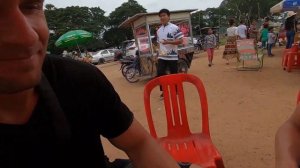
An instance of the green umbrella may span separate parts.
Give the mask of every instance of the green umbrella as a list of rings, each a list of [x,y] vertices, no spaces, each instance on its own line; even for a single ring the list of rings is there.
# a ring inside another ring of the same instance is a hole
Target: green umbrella
[[[84,44],[86,43],[92,39],[92,33],[82,30],[72,30],[74,31],[70,31],[64,34],[55,42],[55,46],[58,47],[64,48],[68,47],[77,46],[79,48],[78,44]]]

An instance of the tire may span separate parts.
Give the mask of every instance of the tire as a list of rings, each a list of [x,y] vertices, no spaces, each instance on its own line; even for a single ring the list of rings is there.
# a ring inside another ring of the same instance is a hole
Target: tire
[[[97,64],[99,65],[104,63],[106,61],[102,58],[99,59]]]
[[[178,62],[178,73],[187,73],[188,71],[188,65],[186,61],[182,59],[181,58]]]
[[[125,73],[125,77],[127,81],[131,83],[135,83],[139,81],[139,77],[140,73],[139,72],[136,68],[132,67],[130,68],[128,68]]]
[[[128,68],[128,65],[124,65],[121,69],[122,74],[125,78],[126,76],[126,72]]]
[[[200,47],[195,47],[194,53],[197,54],[199,54],[201,50],[200,51]]]

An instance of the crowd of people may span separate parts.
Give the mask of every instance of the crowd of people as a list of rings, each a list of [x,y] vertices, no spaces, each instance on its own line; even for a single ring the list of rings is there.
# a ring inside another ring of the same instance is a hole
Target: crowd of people
[[[273,57],[272,49],[278,41],[281,46],[285,41],[287,49],[291,48],[294,41],[296,28],[297,28],[295,18],[296,13],[292,12],[289,12],[284,24],[281,24],[281,27],[276,29],[277,30],[275,33],[275,28],[272,22],[269,17],[266,17],[262,26],[258,27],[256,20],[253,20],[249,26],[246,26],[245,21],[241,20],[237,26],[235,23],[235,19],[231,19],[228,21],[229,25],[226,32],[227,37],[225,47],[223,54],[223,58],[226,60],[226,64],[229,65],[229,60],[235,58],[239,62],[239,57],[237,49],[237,40],[249,39],[253,39],[256,50],[259,47],[267,50],[267,54],[269,57]],[[215,41],[216,37],[211,33],[213,29],[209,29],[208,34],[205,38],[204,43],[204,48],[207,52],[209,63],[209,67],[211,67],[214,53],[214,48],[217,46]]]

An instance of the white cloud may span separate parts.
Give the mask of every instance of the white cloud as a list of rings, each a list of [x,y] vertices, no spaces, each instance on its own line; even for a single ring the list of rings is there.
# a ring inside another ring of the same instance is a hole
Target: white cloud
[[[213,7],[218,7],[222,1],[223,0],[137,0],[139,4],[140,4],[150,12],[158,11],[163,8],[166,8],[170,10],[195,9],[200,9],[205,10],[206,8]],[[49,3],[55,5],[56,7],[77,6],[99,7],[105,11],[106,11],[106,15],[107,15],[116,8],[120,6],[123,3],[127,1],[128,0],[45,0],[45,4]]]

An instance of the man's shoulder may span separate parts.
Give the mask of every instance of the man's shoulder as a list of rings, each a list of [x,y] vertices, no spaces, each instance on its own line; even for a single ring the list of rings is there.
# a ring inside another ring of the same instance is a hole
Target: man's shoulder
[[[168,23],[170,24],[170,28],[176,30],[180,29],[179,28],[178,26],[172,23]]]
[[[65,58],[58,56],[46,56],[43,66],[43,72],[51,84],[58,85],[58,84],[69,85],[67,84],[81,86],[88,85],[94,82],[99,78],[104,77],[98,68],[90,64],[81,62],[67,58]]]

